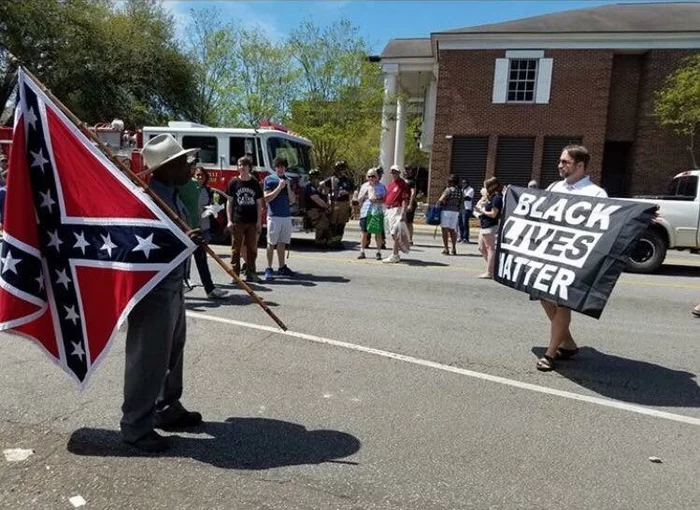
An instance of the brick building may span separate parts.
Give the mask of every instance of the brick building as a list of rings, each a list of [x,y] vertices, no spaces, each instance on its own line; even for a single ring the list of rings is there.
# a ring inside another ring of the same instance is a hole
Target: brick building
[[[557,164],[561,148],[569,142],[582,142],[593,153],[589,173],[615,197],[662,191],[671,176],[692,166],[686,140],[659,126],[652,114],[655,93],[684,58],[700,51],[700,3],[676,3],[672,4],[623,4],[576,10],[508,22],[434,33],[427,39],[396,39],[389,42],[381,55],[387,101],[383,118],[382,165],[403,164],[403,149],[398,139],[403,136],[405,103],[422,101],[424,114],[420,146],[431,154],[429,199],[434,199],[444,186],[451,172],[468,178],[475,185],[495,174],[505,184],[525,185],[530,179],[537,179],[543,187],[558,178]]]

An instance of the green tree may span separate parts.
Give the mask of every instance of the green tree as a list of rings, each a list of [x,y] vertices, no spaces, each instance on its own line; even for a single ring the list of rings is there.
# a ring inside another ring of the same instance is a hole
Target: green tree
[[[696,142],[700,128],[700,54],[695,54],[683,62],[682,66],[668,77],[663,88],[657,92],[654,108],[654,113],[661,126],[668,126],[678,134],[688,138],[688,148],[694,168],[698,168],[698,162]]]
[[[0,3],[0,47],[6,51],[0,58],[13,55],[32,72],[64,103],[88,124],[120,117],[130,126],[160,123],[171,117],[186,116],[190,111],[193,88],[192,69],[187,58],[179,52],[172,29],[173,21],[159,2],[152,0],[129,0],[119,3],[106,0],[18,0]],[[13,72],[11,62],[0,66],[3,72]]]
[[[282,43],[274,43],[263,33],[257,30],[241,27],[238,31],[238,37],[234,46],[235,70],[233,84],[237,92],[232,105],[234,111],[239,112],[239,117],[243,124],[255,128],[265,119],[285,123],[288,117],[290,105],[295,93],[298,73],[294,67],[287,47]]]
[[[244,126],[257,127],[262,120],[285,121],[289,110],[289,106],[295,91],[295,80],[298,75],[285,44],[272,42],[264,33],[235,23],[223,24],[217,21],[220,17],[218,9],[206,8],[192,10],[192,23],[189,29],[189,54],[197,67],[197,94],[198,114],[193,120],[212,125]]]
[[[300,70],[299,83],[299,100],[293,104],[290,123],[293,128],[312,140],[319,168],[325,173],[330,173],[335,160],[345,159],[359,181],[367,168],[378,163],[383,89],[379,66],[368,61],[367,43],[358,37],[356,28],[347,21],[341,21],[324,28],[318,27],[307,21],[289,35],[288,45]]]

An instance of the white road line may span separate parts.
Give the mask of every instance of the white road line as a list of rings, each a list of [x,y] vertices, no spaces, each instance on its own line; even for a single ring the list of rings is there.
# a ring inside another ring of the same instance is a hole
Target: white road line
[[[397,360],[412,364],[458,374],[465,376],[531,391],[585,402],[597,405],[692,425],[700,425],[700,418],[696,418],[657,410],[652,408],[617,401],[609,399],[578,394],[501,377],[464,369],[414,357],[341,341],[316,336],[292,331],[284,331],[274,327],[266,326],[189,311],[185,314],[192,318],[238,326],[283,335],[308,341],[342,348]]]

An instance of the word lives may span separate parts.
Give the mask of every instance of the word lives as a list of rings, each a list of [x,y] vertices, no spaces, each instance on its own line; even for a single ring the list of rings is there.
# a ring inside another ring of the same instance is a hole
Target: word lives
[[[560,195],[539,196],[524,192],[519,196],[517,204],[504,221],[499,239],[499,254],[498,277],[523,290],[534,289],[557,297],[561,300],[568,300],[568,287],[577,280],[577,270],[583,268],[605,231],[611,227],[611,216],[621,206],[598,203],[594,204],[585,197],[573,195],[562,199]]]

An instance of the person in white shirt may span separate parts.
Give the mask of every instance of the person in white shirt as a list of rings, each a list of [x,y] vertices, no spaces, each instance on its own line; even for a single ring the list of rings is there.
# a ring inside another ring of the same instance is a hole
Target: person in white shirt
[[[548,187],[547,191],[597,197],[608,197],[607,192],[593,183],[587,173],[587,169],[590,159],[590,155],[587,149],[580,145],[570,145],[564,148],[559,161],[559,173],[563,180],[555,182]],[[549,301],[542,300],[541,303],[551,324],[549,345],[543,357],[537,361],[536,368],[541,371],[549,371],[555,369],[555,359],[564,359],[569,358],[577,354],[579,349],[570,332],[571,312],[569,308],[559,306]]]
[[[466,243],[470,243],[470,238],[469,221],[472,216],[473,208],[474,189],[470,185],[469,181],[465,179],[462,179],[461,186],[463,202],[463,206],[460,210],[459,227],[460,233],[459,242]]]

